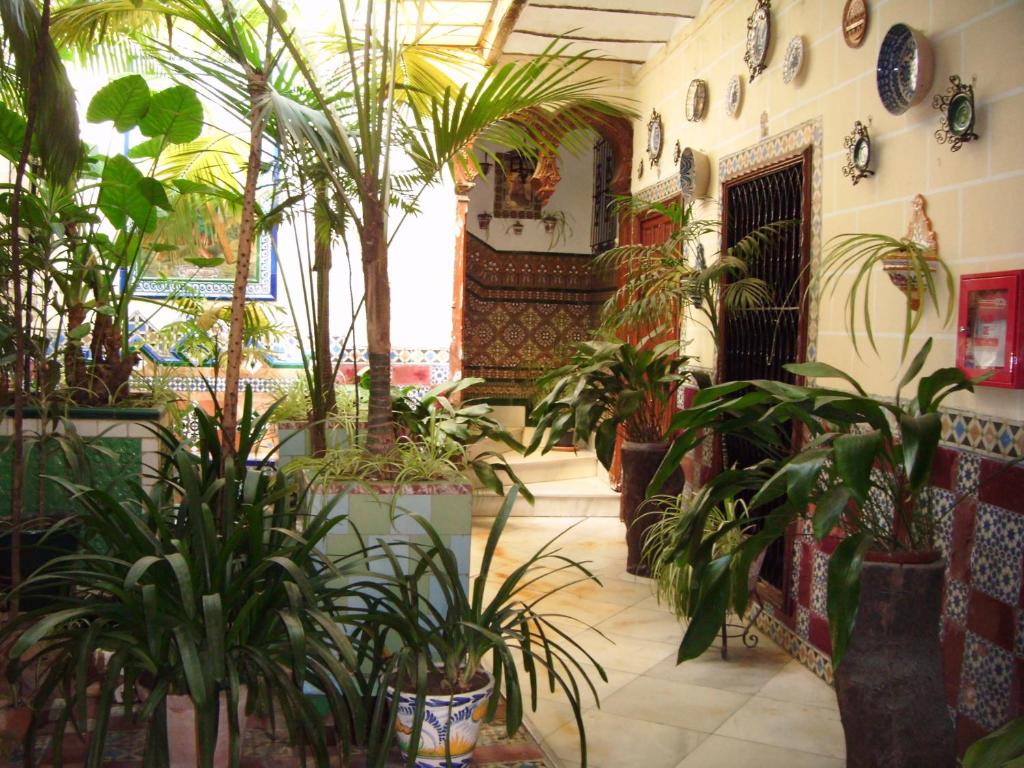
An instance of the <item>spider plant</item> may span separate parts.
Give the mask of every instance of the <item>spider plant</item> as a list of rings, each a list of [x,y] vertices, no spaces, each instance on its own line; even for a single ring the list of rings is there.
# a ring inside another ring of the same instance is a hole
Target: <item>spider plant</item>
[[[55,560],[25,581],[20,589],[65,584],[68,590],[44,608],[26,612],[0,629],[0,641],[16,677],[31,654],[46,661],[45,670],[31,702],[35,713],[27,749],[57,695],[66,701],[56,714],[54,762],[60,765],[67,725],[82,733],[87,729],[87,687],[92,659],[100,650],[112,655],[99,682],[99,699],[85,764],[101,766],[116,692],[123,689],[126,709],[146,724],[145,766],[166,766],[168,751],[165,702],[170,694],[188,694],[196,707],[200,765],[211,765],[222,698],[226,698],[233,767],[240,759],[238,704],[241,686],[248,686],[249,708],[283,720],[291,740],[308,748],[321,767],[329,763],[328,731],[333,729],[346,752],[353,728],[363,729],[351,668],[356,661],[351,645],[330,614],[342,595],[334,585],[343,572],[318,550],[330,530],[341,520],[328,505],[313,513],[307,489],[297,479],[264,468],[247,473],[246,461],[269,416],[253,414],[251,390],[246,391],[237,453],[226,462],[222,453],[222,418],[198,413],[199,439],[193,448],[160,426],[153,429],[163,444],[166,462],[149,493],[133,482],[131,498],[121,503],[103,491],[63,481],[82,509],[67,522],[80,528],[81,551]],[[307,682],[323,692],[334,723],[328,726],[302,690]],[[136,682],[149,690],[143,701],[135,698]]]
[[[544,611],[544,600],[580,583],[599,580],[582,564],[561,553],[557,545],[560,533],[518,564],[506,578],[491,573],[499,541],[511,513],[519,487],[512,487],[492,525],[478,573],[468,590],[454,555],[428,521],[417,515],[411,516],[422,530],[427,543],[390,544],[385,542],[369,551],[373,575],[350,585],[360,597],[357,610],[340,618],[360,626],[361,653],[381,685],[416,694],[409,743],[417,746],[424,723],[425,697],[429,694],[451,695],[471,690],[477,672],[488,668],[506,703],[506,732],[510,737],[521,727],[527,691],[532,708],[536,709],[538,684],[563,691],[572,709],[579,731],[583,766],[587,761],[585,729],[582,717],[583,694],[587,688],[597,700],[597,694],[584,663],[591,665],[602,680],[607,680],[603,667],[554,620],[572,618]],[[394,732],[397,707],[388,713],[380,700],[374,715],[378,733]],[[491,697],[485,717],[488,721],[496,712],[498,697]],[[382,765],[387,755],[371,753],[371,765]],[[542,581],[557,574],[558,587]],[[407,765],[412,766],[416,750],[410,750]]]
[[[908,284],[909,293],[906,302],[900,360],[905,359],[909,346],[910,338],[921,322],[926,304],[930,304],[943,318],[943,325],[947,325],[952,315],[956,296],[952,272],[934,250],[908,238],[896,238],[883,234],[840,234],[830,240],[822,264],[822,292],[829,291],[829,297],[834,295],[843,276],[853,271],[853,279],[844,299],[844,313],[846,328],[856,352],[860,354],[857,337],[858,315],[862,318],[864,331],[873,350],[877,353],[871,317],[874,308],[871,301],[872,278],[877,272],[877,267],[893,260],[905,260],[906,264],[901,266],[901,271],[909,271]],[[944,310],[939,297],[939,284],[945,284],[946,300]],[[920,301],[922,292],[928,301]]]

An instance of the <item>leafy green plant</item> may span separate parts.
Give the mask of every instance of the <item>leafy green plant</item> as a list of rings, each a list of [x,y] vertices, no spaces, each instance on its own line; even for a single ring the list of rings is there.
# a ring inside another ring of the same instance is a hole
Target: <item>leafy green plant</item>
[[[249,708],[282,718],[292,742],[306,746],[321,766],[329,764],[328,730],[333,728],[344,750],[364,727],[353,675],[354,651],[331,613],[345,594],[335,586],[346,565],[335,565],[318,548],[340,519],[328,505],[313,513],[308,493],[299,480],[265,468],[249,471],[245,463],[269,416],[253,414],[251,389],[246,391],[237,452],[229,459],[222,454],[221,420],[199,413],[199,439],[193,448],[160,426],[154,430],[163,444],[166,460],[149,494],[133,482],[131,500],[120,503],[102,491],[65,482],[83,509],[67,522],[81,529],[81,552],[57,559],[22,584],[21,590],[44,585],[68,585],[67,594],[46,607],[23,614],[0,629],[0,642],[10,662],[9,671],[17,677],[30,653],[47,662],[31,703],[36,714],[30,736],[44,720],[53,696],[62,695],[67,705],[57,711],[56,733],[63,734],[69,723],[84,732],[90,664],[99,650],[111,655],[102,679],[86,766],[101,765],[116,691],[123,688],[126,707],[141,706],[137,716],[147,724],[146,767],[167,765],[166,695],[188,694],[196,706],[201,764],[211,765],[222,692],[227,697],[232,766],[239,764],[238,705],[240,686],[248,686]],[[322,692],[329,706],[334,725],[329,727],[302,689],[307,682]],[[54,762],[61,763],[63,739],[54,740]],[[149,690],[141,702],[135,698],[136,682]]]
[[[825,363],[790,364],[785,369],[797,376],[841,379],[850,390],[763,380],[729,382],[699,392],[689,408],[674,415],[670,430],[677,435],[648,491],[655,493],[685,455],[711,433],[753,443],[768,457],[754,466],[730,466],[702,487],[686,514],[678,518],[675,548],[667,556],[691,569],[692,618],[680,648],[680,661],[698,656],[711,643],[730,605],[741,616],[747,605],[747,574],[754,559],[783,534],[793,520],[809,519],[818,540],[838,532],[843,538],[828,561],[828,609],[834,665],[841,664],[858,610],[861,567],[867,550],[914,551],[933,549],[934,524],[928,485],[941,434],[940,405],[951,393],[973,390],[973,381],[957,368],[941,368],[919,379],[915,396],[904,400],[902,390],[921,373],[933,343],[929,339],[907,367],[892,403],[869,396],[853,377]],[[707,534],[707,518],[728,498],[749,498],[745,515]],[[721,546],[736,528],[748,525],[757,515],[759,530],[739,545]],[[792,450],[794,424],[808,436],[798,450]]]
[[[658,602],[667,605],[678,617],[689,618],[692,601],[692,570],[678,559],[680,529],[693,504],[694,494],[688,490],[677,496],[655,496],[648,501],[653,510],[643,513],[654,517],[644,542],[644,559],[648,563]],[[750,532],[751,524],[737,525],[738,521],[749,519],[745,503],[740,499],[725,499],[721,505],[710,510],[705,521],[704,536],[710,536],[728,527],[727,533],[717,540],[712,557],[735,550]]]
[[[539,382],[548,392],[532,411],[536,426],[535,436],[527,448],[527,454],[539,449],[547,452],[567,429],[574,428],[578,440],[588,441],[593,434],[598,458],[606,468],[612,463],[617,428],[623,424],[626,439],[637,442],[659,442],[666,436],[665,427],[679,388],[687,380],[703,384],[707,382],[706,375],[688,369],[691,358],[681,354],[682,344],[672,340],[648,347],[646,340],[635,346],[628,342],[597,339],[580,343],[575,346],[566,365],[546,373]]]
[[[992,733],[980,739],[968,748],[963,759],[963,768],[1020,768],[1024,763],[1024,716],[1007,723]]]
[[[671,223],[670,232],[664,242],[652,245],[628,244],[612,248],[595,258],[594,267],[609,273],[625,275],[622,283],[603,308],[603,327],[612,331],[624,328],[658,328],[691,317],[707,329],[718,347],[721,339],[719,296],[726,308],[750,309],[768,305],[772,300],[772,291],[765,281],[751,274],[751,266],[765,248],[769,248],[793,226],[793,222],[781,221],[759,227],[730,247],[720,252],[708,263],[690,263],[690,255],[710,236],[720,236],[721,219],[698,219],[694,204],[649,202],[628,196],[618,200],[619,213],[638,219],[661,215]]]
[[[873,307],[871,301],[872,277],[879,271],[875,268],[893,259],[906,260],[913,289],[907,300],[901,350],[901,362],[905,359],[912,334],[920,324],[926,304],[930,304],[943,318],[943,325],[947,324],[952,316],[956,296],[952,272],[934,250],[907,238],[898,239],[887,235],[858,233],[838,235],[829,241],[821,269],[822,293],[828,291],[830,296],[834,295],[844,275],[852,271],[854,275],[844,300],[844,313],[847,330],[855,350],[859,352],[857,338],[857,317],[861,316],[865,333],[873,350],[877,352],[871,318]],[[944,311],[939,296],[939,285],[944,283],[947,297]],[[927,302],[920,301],[922,292]]]
[[[597,694],[584,663],[591,665],[602,680],[608,679],[601,665],[555,621],[566,616],[544,612],[543,601],[577,584],[599,580],[582,564],[560,553],[555,536],[495,586],[492,568],[499,539],[508,521],[518,488],[513,486],[492,525],[477,577],[467,591],[455,557],[428,521],[417,515],[411,516],[429,539],[429,544],[409,543],[407,549],[384,542],[368,552],[375,564],[371,578],[356,581],[351,585],[362,601],[354,612],[340,617],[360,627],[360,656],[372,664],[376,680],[418,694],[411,743],[417,743],[424,712],[423,698],[426,693],[453,693],[467,690],[479,669],[488,667],[506,703],[506,733],[511,736],[521,727],[527,691],[535,710],[538,684],[563,691],[572,709],[579,730],[583,766],[586,762],[585,728],[582,717],[582,695],[587,688],[597,700]],[[382,706],[375,713],[380,733],[394,728]],[[493,696],[488,707],[487,720],[494,716],[499,699]],[[541,585],[542,578],[557,574],[558,586]],[[381,766],[386,757],[383,753],[370,756]],[[424,585],[430,580],[438,587],[429,594]]]

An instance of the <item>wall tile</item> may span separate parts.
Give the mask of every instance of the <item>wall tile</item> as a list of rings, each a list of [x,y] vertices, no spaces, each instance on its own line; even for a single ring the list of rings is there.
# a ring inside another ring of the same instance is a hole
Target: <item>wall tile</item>
[[[947,619],[962,625],[966,623],[968,599],[970,590],[967,584],[955,579],[948,579],[946,583],[946,596],[944,614]]]
[[[978,590],[972,590],[968,604],[967,617],[967,626],[970,631],[1006,650],[1013,650],[1016,629],[1014,608]]]
[[[1014,671],[1013,655],[969,631],[966,636],[963,670],[963,683],[960,696],[959,710],[987,729],[997,728],[1007,720],[1010,710],[1009,704]]]
[[[1020,596],[1022,571],[1021,553],[1024,549],[1024,517],[998,507],[982,503],[978,508],[976,538],[971,558],[972,586],[1010,605],[1016,604]]]

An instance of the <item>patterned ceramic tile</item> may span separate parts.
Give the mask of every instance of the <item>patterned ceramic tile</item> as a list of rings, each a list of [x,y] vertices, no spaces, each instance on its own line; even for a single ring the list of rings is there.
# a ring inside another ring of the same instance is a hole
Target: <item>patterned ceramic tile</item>
[[[1012,606],[1018,605],[1021,590],[1022,568],[1021,553],[1024,549],[1024,517],[1004,509],[987,504],[980,504],[976,514],[975,542],[971,557],[972,586]]]
[[[959,709],[987,729],[993,729],[1004,723],[1010,715],[1009,706],[1014,669],[1013,655],[969,631],[966,637]]]
[[[953,514],[958,494],[942,489],[933,487],[928,489],[927,501],[935,524],[934,536],[936,545],[948,563],[951,556],[953,519]]]
[[[448,363],[433,363],[430,367],[430,381],[431,385],[443,383],[449,380],[450,376],[450,369]]]
[[[827,555],[819,550],[815,549],[812,556],[811,607],[814,612],[823,616],[827,614],[827,579],[828,559]]]
[[[803,553],[805,548],[801,542],[797,539],[792,549],[792,561],[791,569],[792,577],[790,581],[790,597],[794,604],[798,601],[800,574]]]
[[[947,618],[962,625],[966,622],[968,600],[970,589],[966,583],[955,579],[949,579],[946,584],[946,601],[944,613]]]
[[[830,658],[805,640],[799,637],[796,632],[775,617],[766,603],[766,610],[758,616],[756,625],[764,632],[777,644],[827,683],[833,685],[833,670]]]
[[[809,637],[810,629],[810,613],[808,609],[802,606],[797,606],[797,633],[801,638],[806,639]]]
[[[980,476],[980,467],[981,457],[974,452],[964,451],[959,454],[958,461],[956,483],[957,494],[975,494]]]
[[[1024,609],[1018,608],[1017,615],[1017,621],[1015,643],[1015,654],[1023,659],[1024,659]]]

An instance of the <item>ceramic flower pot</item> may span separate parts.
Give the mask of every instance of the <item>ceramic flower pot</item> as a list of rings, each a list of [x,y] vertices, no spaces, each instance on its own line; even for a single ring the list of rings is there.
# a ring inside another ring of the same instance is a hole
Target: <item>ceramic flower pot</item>
[[[659,520],[659,509],[646,500],[646,490],[668,449],[667,443],[642,443],[623,441],[621,451],[622,480],[621,485],[621,517],[627,528],[626,538],[627,546],[627,573],[646,577],[651,576],[649,567],[642,559],[648,529]],[[678,495],[682,490],[685,482],[681,468],[669,477],[660,491],[661,495]]]
[[[415,767],[423,768],[468,768],[471,764],[482,721],[494,688],[494,677],[483,670],[488,682],[482,687],[470,692],[452,695],[427,695],[422,726],[418,745],[411,745],[410,741],[418,699],[416,693],[399,693],[396,729],[399,747],[406,760],[411,750],[415,752]],[[388,701],[394,700],[394,688],[388,687]],[[450,751],[450,764],[447,756]]]
[[[168,695],[166,699],[169,767],[174,768],[195,768],[199,765],[198,732],[195,707],[189,695]],[[221,692],[220,701],[217,738],[214,756],[214,768],[226,768],[230,763],[230,731],[227,712],[227,692]],[[247,686],[240,686],[238,701],[239,738],[243,740],[245,731],[245,710],[248,692]]]
[[[935,768],[952,768],[956,761],[953,725],[946,706],[939,628],[945,565],[936,552],[927,557],[912,552],[910,558],[885,557],[882,562],[870,552],[862,570],[860,606],[846,655],[834,674],[835,685],[845,737],[848,768],[865,768],[881,766],[927,766]]]

